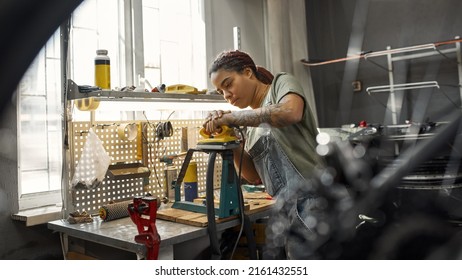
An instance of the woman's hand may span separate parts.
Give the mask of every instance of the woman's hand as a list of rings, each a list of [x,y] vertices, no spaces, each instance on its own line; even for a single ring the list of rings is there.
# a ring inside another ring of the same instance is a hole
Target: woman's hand
[[[226,114],[228,114],[232,112],[228,110],[226,111],[220,110],[216,110],[211,112],[210,112],[206,119],[206,120],[203,124],[203,126],[209,134],[215,133],[219,133],[221,130],[221,126],[224,125],[228,125],[225,118],[222,117]]]

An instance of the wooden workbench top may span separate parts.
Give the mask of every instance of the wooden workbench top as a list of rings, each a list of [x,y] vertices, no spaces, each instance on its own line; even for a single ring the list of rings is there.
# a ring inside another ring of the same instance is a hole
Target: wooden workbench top
[[[207,227],[207,215],[202,213],[198,213],[169,207],[171,208],[167,208],[161,209],[157,211],[157,218],[168,221],[189,225],[201,227]],[[266,195],[264,196],[256,194],[252,194],[251,196],[245,198],[246,202],[250,208],[244,212],[248,215],[251,215],[269,210],[271,206],[275,203],[275,200],[268,200]],[[238,216],[231,216],[226,218],[217,218],[216,223],[218,224],[232,220],[238,219]],[[251,197],[264,197],[264,199],[258,198],[248,198]]]

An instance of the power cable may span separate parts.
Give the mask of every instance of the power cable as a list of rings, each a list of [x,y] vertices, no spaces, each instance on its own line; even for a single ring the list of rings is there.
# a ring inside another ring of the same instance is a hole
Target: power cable
[[[241,220],[241,224],[239,232],[234,246],[230,257],[230,260],[232,260],[236,250],[244,228],[244,223],[245,219],[244,212],[244,202],[241,185],[241,174],[242,166],[244,151],[244,146],[246,145],[242,144],[240,159],[239,163],[238,182],[238,193],[239,205]],[[241,136],[242,142],[244,143],[245,138],[241,128],[237,128]]]
[[[453,104],[456,109],[461,109],[462,107],[458,105],[450,98],[449,97],[444,90],[440,87],[440,89],[444,96]],[[451,86],[460,88],[459,87],[461,86],[449,85],[441,85],[444,86]]]

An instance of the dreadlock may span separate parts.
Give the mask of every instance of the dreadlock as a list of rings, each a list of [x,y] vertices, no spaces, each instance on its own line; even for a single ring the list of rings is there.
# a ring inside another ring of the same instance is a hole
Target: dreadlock
[[[254,74],[258,80],[265,84],[271,84],[274,77],[268,70],[263,67],[256,65],[251,57],[247,53],[237,50],[232,50],[228,51],[224,51],[218,55],[212,64],[209,73],[209,78],[212,73],[216,72],[221,69],[224,69],[228,71],[235,71],[239,73],[243,73],[244,69],[248,67]]]

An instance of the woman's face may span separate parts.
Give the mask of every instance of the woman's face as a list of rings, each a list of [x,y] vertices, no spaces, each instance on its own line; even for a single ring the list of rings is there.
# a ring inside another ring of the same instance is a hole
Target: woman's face
[[[215,87],[217,91],[223,95],[225,100],[232,105],[238,107],[242,109],[249,106],[253,97],[255,91],[256,85],[255,81],[251,78],[252,76],[252,71],[248,68],[241,73],[234,71],[229,71],[221,69],[211,74],[211,82]]]

